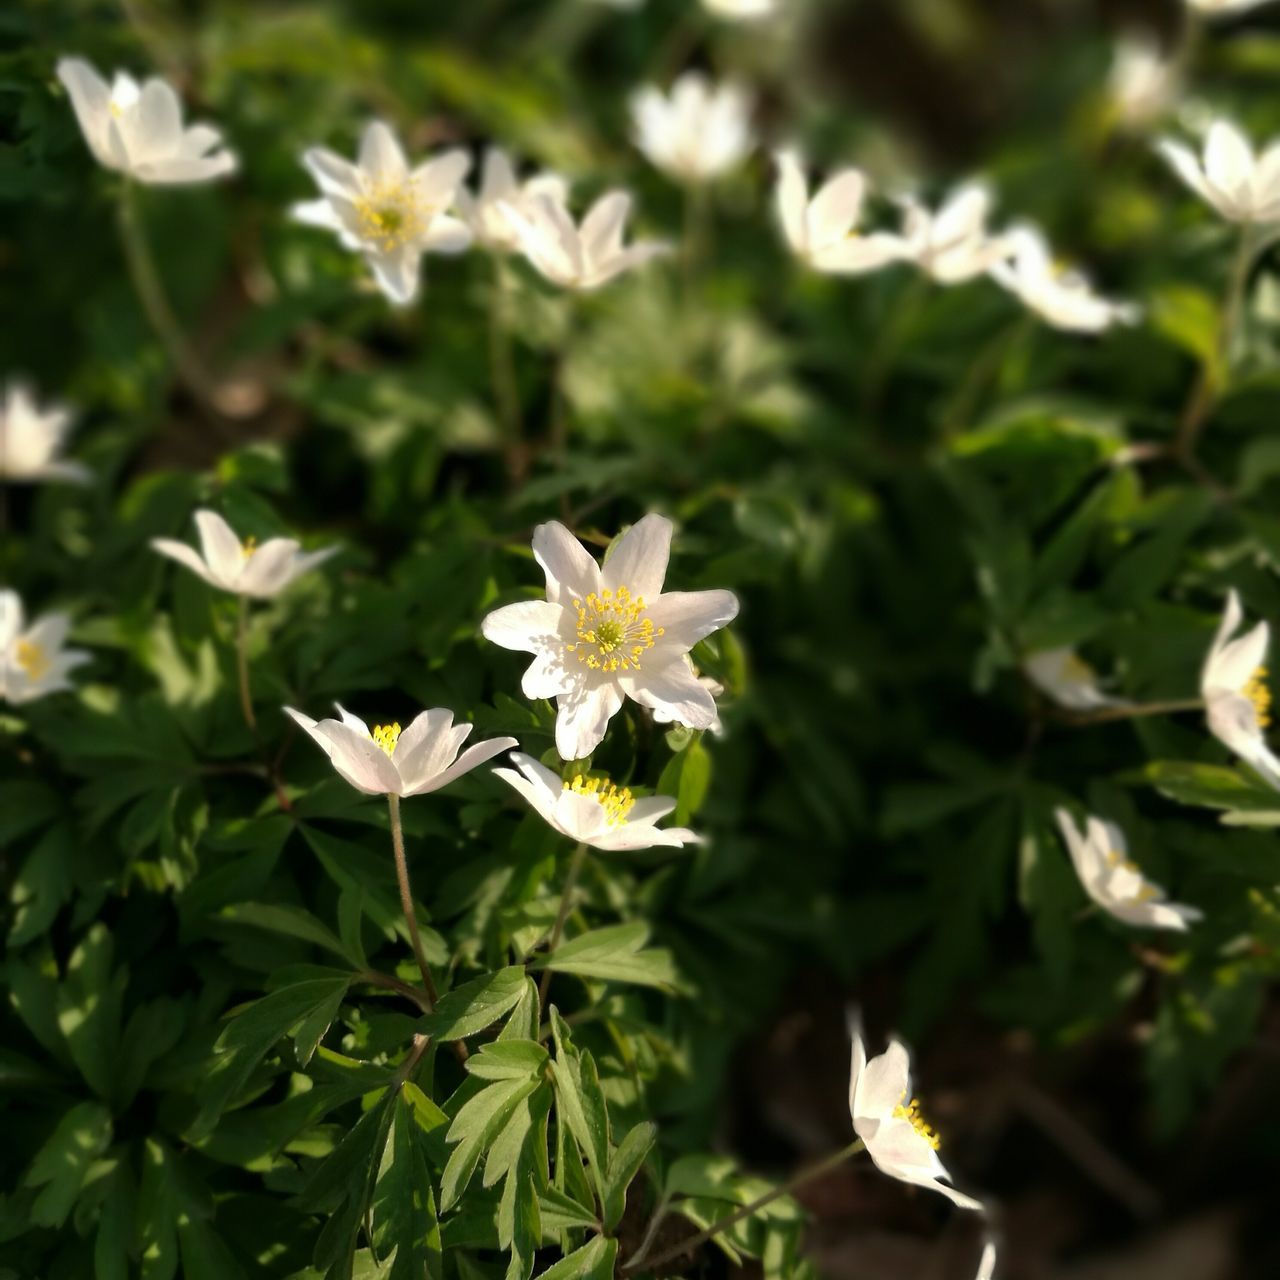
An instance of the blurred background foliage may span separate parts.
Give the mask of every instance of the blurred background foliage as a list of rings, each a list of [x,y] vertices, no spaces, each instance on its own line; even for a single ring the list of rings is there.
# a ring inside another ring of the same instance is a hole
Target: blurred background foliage
[[[309,1276],[326,1202],[303,1194],[412,1020],[382,1003],[345,1005],[323,1055],[284,1054],[256,1100],[223,1114],[207,1098],[210,1056],[226,1010],[260,995],[281,969],[350,955],[402,964],[383,812],[340,784],[272,709],[286,702],[320,715],[334,698],[378,720],[441,704],[539,755],[551,745],[551,710],[518,697],[518,660],[477,640],[483,612],[535,585],[527,538],[535,522],[562,515],[594,550],[649,509],[678,520],[677,586],[734,588],[745,604],[732,632],[694,655],[725,686],[723,739],[664,732],[628,706],[593,764],[679,797],[713,841],[691,856],[606,863],[592,891],[599,918],[643,918],[676,964],[677,992],[608,987],[603,1021],[636,1041],[583,1026],[620,1114],[657,1120],[664,1158],[715,1148],[775,1175],[846,1140],[844,1002],[911,1038],[956,1177],[999,1200],[1008,1276],[1266,1277],[1280,1268],[1271,1226],[1280,1142],[1276,814],[1192,716],[1075,726],[1043,703],[1018,673],[1026,652],[1073,643],[1131,699],[1190,698],[1228,586],[1238,587],[1252,616],[1278,618],[1277,292],[1270,253],[1252,279],[1245,343],[1205,433],[1199,476],[1133,446],[1170,441],[1201,362],[1212,358],[1231,231],[1178,186],[1145,137],[1117,124],[1105,88],[1113,37],[1134,25],[1175,46],[1184,20],[1180,5],[1022,0],[884,0],[810,5],[766,34],[671,0],[627,12],[588,0],[318,3],[19,0],[0,11],[0,259],[5,367],[78,408],[74,445],[96,484],[12,492],[1,576],[35,608],[68,607],[93,658],[78,692],[0,718],[0,863],[8,898],[0,1043],[0,1276]],[[400,314],[369,289],[361,262],[286,214],[312,191],[297,156],[316,143],[347,153],[370,116],[391,121],[411,152],[493,142],[571,179],[577,201],[617,184],[635,191],[640,229],[695,243],[571,308],[520,263],[509,263],[507,304],[526,437],[505,450],[488,373],[494,263],[482,253],[429,261],[421,302]],[[770,148],[798,139],[816,165],[861,164],[883,191],[940,192],[976,170],[999,192],[998,223],[1030,217],[1111,294],[1141,302],[1145,321],[1093,341],[1037,327],[993,284],[929,287],[905,266],[853,281],[817,277],[790,260],[773,224]],[[132,293],[116,235],[114,179],[91,162],[52,66],[65,53],[174,80],[193,115],[218,122],[242,159],[230,183],[140,193],[145,223],[182,322],[219,385],[212,411],[179,386]],[[556,842],[482,774],[405,811],[418,894],[436,927],[433,960],[459,972],[495,968],[544,906]],[[763,146],[687,223],[681,194],[628,144],[627,94],[691,64],[751,82]],[[342,543],[340,558],[253,615],[254,687],[271,753],[266,777],[236,707],[230,603],[148,551],[151,536],[187,537],[198,505],[214,505],[241,533]],[[813,1193],[810,1244],[823,1275],[972,1275],[945,1212],[857,1170]],[[1119,819],[1142,866],[1207,918],[1185,938],[1149,938],[1090,913],[1050,819],[1069,800]],[[1280,132],[1280,15],[1263,8],[1199,41],[1186,112],[1231,114],[1261,140]],[[449,1251],[459,1277],[503,1274],[482,1249]],[[768,1274],[800,1274],[794,1221]],[[561,458],[549,438],[559,380],[570,444]]]

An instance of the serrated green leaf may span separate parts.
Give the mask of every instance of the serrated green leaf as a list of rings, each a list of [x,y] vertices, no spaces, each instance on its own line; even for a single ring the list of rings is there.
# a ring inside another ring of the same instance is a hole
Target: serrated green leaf
[[[605,1231],[612,1232],[620,1221],[626,1206],[627,1190],[656,1141],[657,1127],[647,1120],[634,1126],[610,1155],[602,1203]]]
[[[667,989],[675,985],[678,979],[670,953],[663,949],[643,947],[649,936],[649,926],[643,922],[630,922],[591,931],[561,945],[536,967],[589,978],[633,983]]]
[[[442,996],[434,1011],[423,1018],[420,1025],[421,1032],[440,1042],[462,1039],[486,1028],[515,1006],[525,992],[526,974],[522,966],[510,966],[471,981]]]

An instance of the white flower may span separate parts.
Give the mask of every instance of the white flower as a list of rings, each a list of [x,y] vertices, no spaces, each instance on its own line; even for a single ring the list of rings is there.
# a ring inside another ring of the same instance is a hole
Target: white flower
[[[866,177],[855,168],[844,169],[831,176],[812,198],[798,155],[790,150],[777,153],[778,178],[775,197],[783,231],[793,252],[817,271],[834,274],[856,274],[874,270],[907,255],[903,238],[879,232],[863,236],[857,230],[867,189]]]
[[[690,662],[690,668],[698,682],[714,700],[724,694],[724,686],[712,677],[700,675]],[[653,708],[652,717],[655,723],[664,724],[674,723],[671,709],[667,707]],[[716,717],[707,730],[717,737],[724,737],[725,731],[717,710]]]
[[[1134,305],[1111,301],[1094,292],[1087,278],[1077,271],[1062,268],[1055,263],[1045,241],[1038,231],[1024,225],[1010,233],[1007,242],[1012,251],[1012,259],[997,262],[991,269],[991,275],[997,282],[1053,327],[1071,332],[1098,333],[1116,324],[1134,322],[1140,313]]]
[[[59,459],[70,422],[70,413],[63,406],[50,406],[43,410],[38,407],[29,389],[16,381],[7,387],[0,411],[0,480],[37,482],[47,480],[87,482],[91,473],[80,463]]]
[[[68,616],[61,613],[47,614],[25,628],[23,606],[18,595],[10,590],[0,590],[0,700],[15,705],[25,704],[48,694],[72,688],[68,675],[90,659],[85,651],[63,649],[70,623]]]
[[[715,178],[741,163],[754,144],[750,123],[751,99],[739,85],[714,86],[698,72],[686,72],[675,81],[668,97],[651,85],[634,94],[631,105],[636,144],[655,166],[681,181],[696,182]]]
[[[1176,64],[1166,57],[1157,43],[1147,37],[1129,35],[1118,40],[1114,50],[1109,79],[1109,96],[1121,121],[1132,127],[1144,126],[1164,114],[1177,93],[1179,76]]]
[[[622,241],[632,199],[624,191],[606,193],[591,206],[578,228],[566,207],[544,194],[535,195],[518,207],[507,204],[502,206],[515,228],[522,252],[542,275],[559,286],[584,292],[594,290],[626,271],[670,250],[667,244],[659,242],[640,242],[624,247]]]
[[[696,678],[686,654],[700,640],[731,622],[739,612],[736,596],[725,590],[663,593],[672,533],[672,522],[653,513],[638,521],[620,538],[604,566],[599,566],[564,526],[555,521],[536,527],[532,541],[534,555],[546,576],[546,601],[524,601],[494,610],[482,621],[482,635],[502,647],[536,655],[521,682],[526,698],[557,698],[556,747],[566,760],[587,757],[602,740],[609,721],[628,697],[693,729],[709,729],[717,719],[715,700]]]
[[[1160,151],[1183,180],[1224,218],[1237,223],[1268,223],[1280,220],[1280,141],[1274,142],[1257,157],[1248,139],[1234,124],[1220,120],[1211,125],[1206,136],[1202,159],[1181,143],[1166,138],[1159,145]]]
[[[996,1242],[991,1239],[987,1239],[984,1244],[975,1280],[993,1280],[997,1255],[997,1249]]]
[[[777,12],[781,0],[703,0],[704,7],[715,15],[729,20],[748,21],[757,21],[771,16]]]
[[[1270,724],[1271,695],[1266,682],[1268,672],[1264,664],[1269,644],[1269,625],[1263,621],[1239,638],[1234,637],[1244,620],[1238,594],[1234,590],[1229,593],[1223,618],[1203,666],[1200,685],[1210,731],[1233,752],[1253,768],[1272,786],[1280,790],[1280,762],[1267,745],[1263,732]]]
[[[561,176],[549,173],[538,174],[520,183],[508,154],[498,147],[490,147],[485,154],[479,188],[474,196],[465,186],[459,186],[455,196],[457,210],[472,232],[477,243],[494,250],[513,251],[518,247],[518,236],[503,206],[520,209],[531,198],[542,195],[563,206],[568,200],[568,185]]]
[[[935,214],[913,199],[904,202],[905,211],[901,237],[902,253],[938,282],[944,284],[964,283],[986,273],[998,262],[1008,257],[1011,248],[1006,237],[989,235],[986,226],[992,203],[991,193],[982,184],[970,183],[953,192]]]
[[[518,791],[551,827],[569,839],[604,851],[635,850],[659,846],[680,847],[690,843],[700,843],[702,838],[687,828],[658,829],[655,823],[675,810],[676,800],[662,796],[635,799],[628,788],[619,788],[606,779],[587,778],[579,774],[570,783],[523,752],[514,752],[511,757],[517,769],[497,768],[492,771]]]
[[[1266,0],[1187,0],[1188,6],[1192,9],[1210,16],[1241,13],[1269,2]]]
[[[292,212],[296,220],[336,232],[345,248],[364,255],[382,292],[396,305],[412,302],[418,290],[421,258],[425,252],[456,254],[470,247],[472,237],[467,225],[447,213],[470,166],[470,158],[461,150],[451,150],[411,169],[390,127],[376,120],[367,126],[361,140],[358,163],[353,164],[325,148],[309,148],[301,159],[321,190],[323,199],[295,205]]]
[[[1108,913],[1128,925],[1184,931],[1188,924],[1203,917],[1199,909],[1168,902],[1163,889],[1144,877],[1141,871],[1127,856],[1127,846],[1123,833],[1116,825],[1089,814],[1083,830],[1078,829],[1070,813],[1064,808],[1057,808],[1055,816],[1079,878],[1088,896]]]
[[[153,539],[150,544],[153,549],[185,566],[212,586],[238,595],[262,599],[274,597],[299,577],[335,554],[338,548],[332,547],[309,553],[301,553],[299,541],[287,538],[272,538],[260,545],[252,538],[242,542],[223,518],[208,509],[194,513],[201,544],[201,553],[183,543],[168,539]]]
[[[117,72],[110,87],[87,61],[68,56],[57,63],[57,74],[68,93],[86,143],[99,163],[146,184],[185,184],[205,181],[233,172],[237,163],[234,154],[222,148],[222,136],[217,129],[204,123],[183,127],[181,103],[172,87],[160,78],[151,78],[140,86],[131,76]]]
[[[365,794],[388,794],[405,797],[436,791],[518,743],[513,737],[503,737],[475,744],[458,754],[474,726],[469,724],[453,725],[453,711],[439,708],[423,711],[402,732],[399,724],[378,725],[371,731],[365,723],[335,703],[340,719],[326,719],[318,722],[287,706],[283,710],[323,748],[337,772],[351,785]]]
[[[941,1142],[932,1128],[922,1119],[918,1102],[911,1097],[909,1056],[904,1044],[892,1037],[886,1052],[868,1062],[858,1019],[851,1014],[852,1057],[848,1101],[855,1131],[874,1163],[883,1172],[899,1180],[941,1192],[962,1208],[982,1211],[982,1203],[955,1190],[940,1180],[951,1180],[937,1153]]]
[[[1023,661],[1022,668],[1028,679],[1042,692],[1057,704],[1069,710],[1082,711],[1104,707],[1125,705],[1124,700],[1113,698],[1103,692],[1096,672],[1068,646],[1033,653]]]

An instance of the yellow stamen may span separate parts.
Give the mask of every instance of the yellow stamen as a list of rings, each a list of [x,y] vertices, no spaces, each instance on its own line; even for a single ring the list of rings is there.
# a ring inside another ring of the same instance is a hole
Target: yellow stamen
[[[375,726],[371,735],[374,742],[389,756],[394,752],[401,732],[401,726],[398,721],[388,724]]]
[[[241,542],[241,553],[246,559],[252,556],[255,552],[257,548],[257,540],[255,536],[250,536]]]
[[[921,1113],[919,1101],[913,1098],[908,1102],[904,1093],[904,1101],[894,1108],[893,1116],[908,1121],[916,1131],[935,1151],[940,1148],[941,1142],[939,1135],[924,1119]]]
[[[1096,683],[1096,671],[1085,661],[1072,652],[1064,658],[1061,669],[1061,675],[1063,679],[1074,683],[1089,684]]]
[[[1139,883],[1132,895],[1132,900],[1138,902],[1147,902],[1159,898],[1160,894],[1158,890],[1144,878],[1140,867],[1131,860],[1124,857],[1118,852],[1114,850],[1109,850],[1106,855],[1106,860],[1109,866],[1129,873],[1138,879]]]
[[[1271,723],[1271,714],[1272,696],[1267,684],[1268,670],[1267,666],[1259,666],[1242,689],[1243,694],[1253,705],[1260,730],[1268,728]]]
[[[391,252],[419,238],[426,229],[436,210],[422,203],[410,182],[374,187],[353,201],[358,223],[357,235],[383,252]]]
[[[566,645],[566,650],[590,669],[608,673],[639,669],[642,655],[666,632],[664,628],[656,627],[646,613],[647,606],[643,597],[633,597],[625,585],[615,590],[606,589],[572,601],[577,616],[574,642]]]
[[[52,665],[51,659],[41,646],[28,640],[19,640],[16,645],[16,663],[32,681],[38,681],[48,673]]]
[[[592,797],[605,809],[609,825],[624,825],[635,800],[629,788],[619,788],[607,778],[589,778],[579,773],[569,782],[564,782],[563,789],[578,794]]]

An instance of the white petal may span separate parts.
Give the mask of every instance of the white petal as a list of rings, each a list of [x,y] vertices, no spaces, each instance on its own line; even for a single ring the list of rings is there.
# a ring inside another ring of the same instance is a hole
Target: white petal
[[[565,760],[580,759],[589,755],[597,747],[604,736],[610,719],[621,707],[623,696],[618,686],[612,682],[593,687],[580,686],[574,690],[559,694],[555,736],[557,750]]]
[[[135,108],[122,117],[132,164],[139,165],[175,157],[179,149],[181,133],[181,108],[177,95],[169,85],[160,79],[151,79],[145,84]]]
[[[393,132],[388,125],[381,121],[373,121],[366,128],[361,139],[358,164],[363,175],[375,186],[398,185],[408,176],[408,166],[403,152]]]
[[[523,674],[521,681],[521,691],[529,699],[551,698],[571,690],[582,678],[577,664],[571,669],[567,664],[564,649],[562,644],[558,649],[550,649],[538,654]]]
[[[406,245],[390,253],[369,253],[367,257],[376,281],[386,297],[396,306],[405,306],[412,302],[418,291],[420,270],[420,253],[416,248]]]
[[[70,57],[61,59],[56,66],[57,75],[67,91],[83,135],[92,152],[101,163],[106,161],[106,130],[110,115],[110,88],[87,61],[79,58]]]
[[[457,189],[464,179],[471,166],[471,158],[463,149],[453,149],[435,157],[412,171],[411,180],[419,196],[425,203],[443,208],[451,202]]]
[[[303,152],[302,162],[325,194],[338,194],[349,198],[361,194],[362,187],[359,169],[346,159],[325,148],[315,147]]]
[[[517,740],[512,737],[503,737],[474,744],[463,751],[454,763],[433,778],[408,790],[403,794],[410,795],[423,794],[441,789],[460,777],[496,756],[517,746]]]
[[[661,627],[665,633],[654,647],[684,653],[702,639],[732,622],[738,615],[739,603],[734,593],[724,590],[664,593],[651,603],[648,612],[656,628]]]
[[[659,515],[649,513],[624,533],[601,570],[601,581],[605,588],[614,590],[625,585],[633,596],[653,601],[659,596],[667,570],[673,527],[671,521]]]
[[[535,558],[546,575],[548,601],[555,603],[563,599],[584,598],[601,587],[599,568],[579,541],[559,522],[553,521],[536,526],[532,540],[532,548]]]
[[[245,558],[241,541],[225,520],[215,512],[208,510],[198,510],[194,517],[201,543],[203,557],[214,580],[229,590],[237,590],[237,580],[245,562]]]
[[[21,600],[17,593],[10,589],[0,589],[0,655],[8,648],[22,631],[24,623],[24,612]]]
[[[159,553],[178,562],[193,572],[211,586],[224,589],[224,584],[213,576],[205,562],[193,548],[175,540],[158,538],[150,540],[150,546]]]
[[[273,538],[258,546],[246,557],[237,581],[237,588],[243,594],[258,598],[269,598],[279,593],[294,578],[293,567],[301,545],[296,540],[287,538]]]
[[[493,610],[481,622],[481,633],[487,639],[505,649],[535,653],[561,649],[563,644],[560,634],[563,606],[546,601],[523,601]]]
[[[646,664],[638,673],[626,673],[618,681],[621,691],[641,705],[660,712],[671,721],[696,729],[708,730],[718,718],[714,698],[693,673],[682,654],[675,661],[651,671]]]
[[[779,218],[785,235],[792,249],[799,254],[805,254],[809,247],[807,214],[808,204],[808,185],[797,153],[793,151],[781,151],[775,157],[778,173],[775,198]]]
[[[1218,120],[1212,125],[1207,136],[1204,151],[1204,171],[1207,181],[1216,189],[1226,194],[1237,207],[1247,207],[1254,162],[1252,148],[1242,132],[1230,122]]]
[[[884,1053],[870,1060],[861,1074],[854,1104],[854,1121],[882,1119],[891,1114],[896,1107],[905,1102],[910,1086],[909,1056],[904,1045],[894,1037]]]
[[[859,220],[866,189],[865,175],[855,169],[846,169],[833,176],[822,186],[814,197],[808,212],[808,230],[810,243],[817,248],[846,239]]]
[[[601,196],[592,206],[583,219],[580,234],[584,257],[588,263],[603,263],[620,251],[626,221],[630,213],[631,198],[626,192],[614,191]]]
[[[426,251],[449,255],[464,252],[472,245],[474,236],[470,228],[463,222],[447,215],[439,215],[434,218],[420,242],[421,248]]]
[[[376,743],[338,721],[327,720],[320,723],[309,733],[327,753],[336,770],[350,785],[367,794],[402,794],[401,776],[389,756]]]

